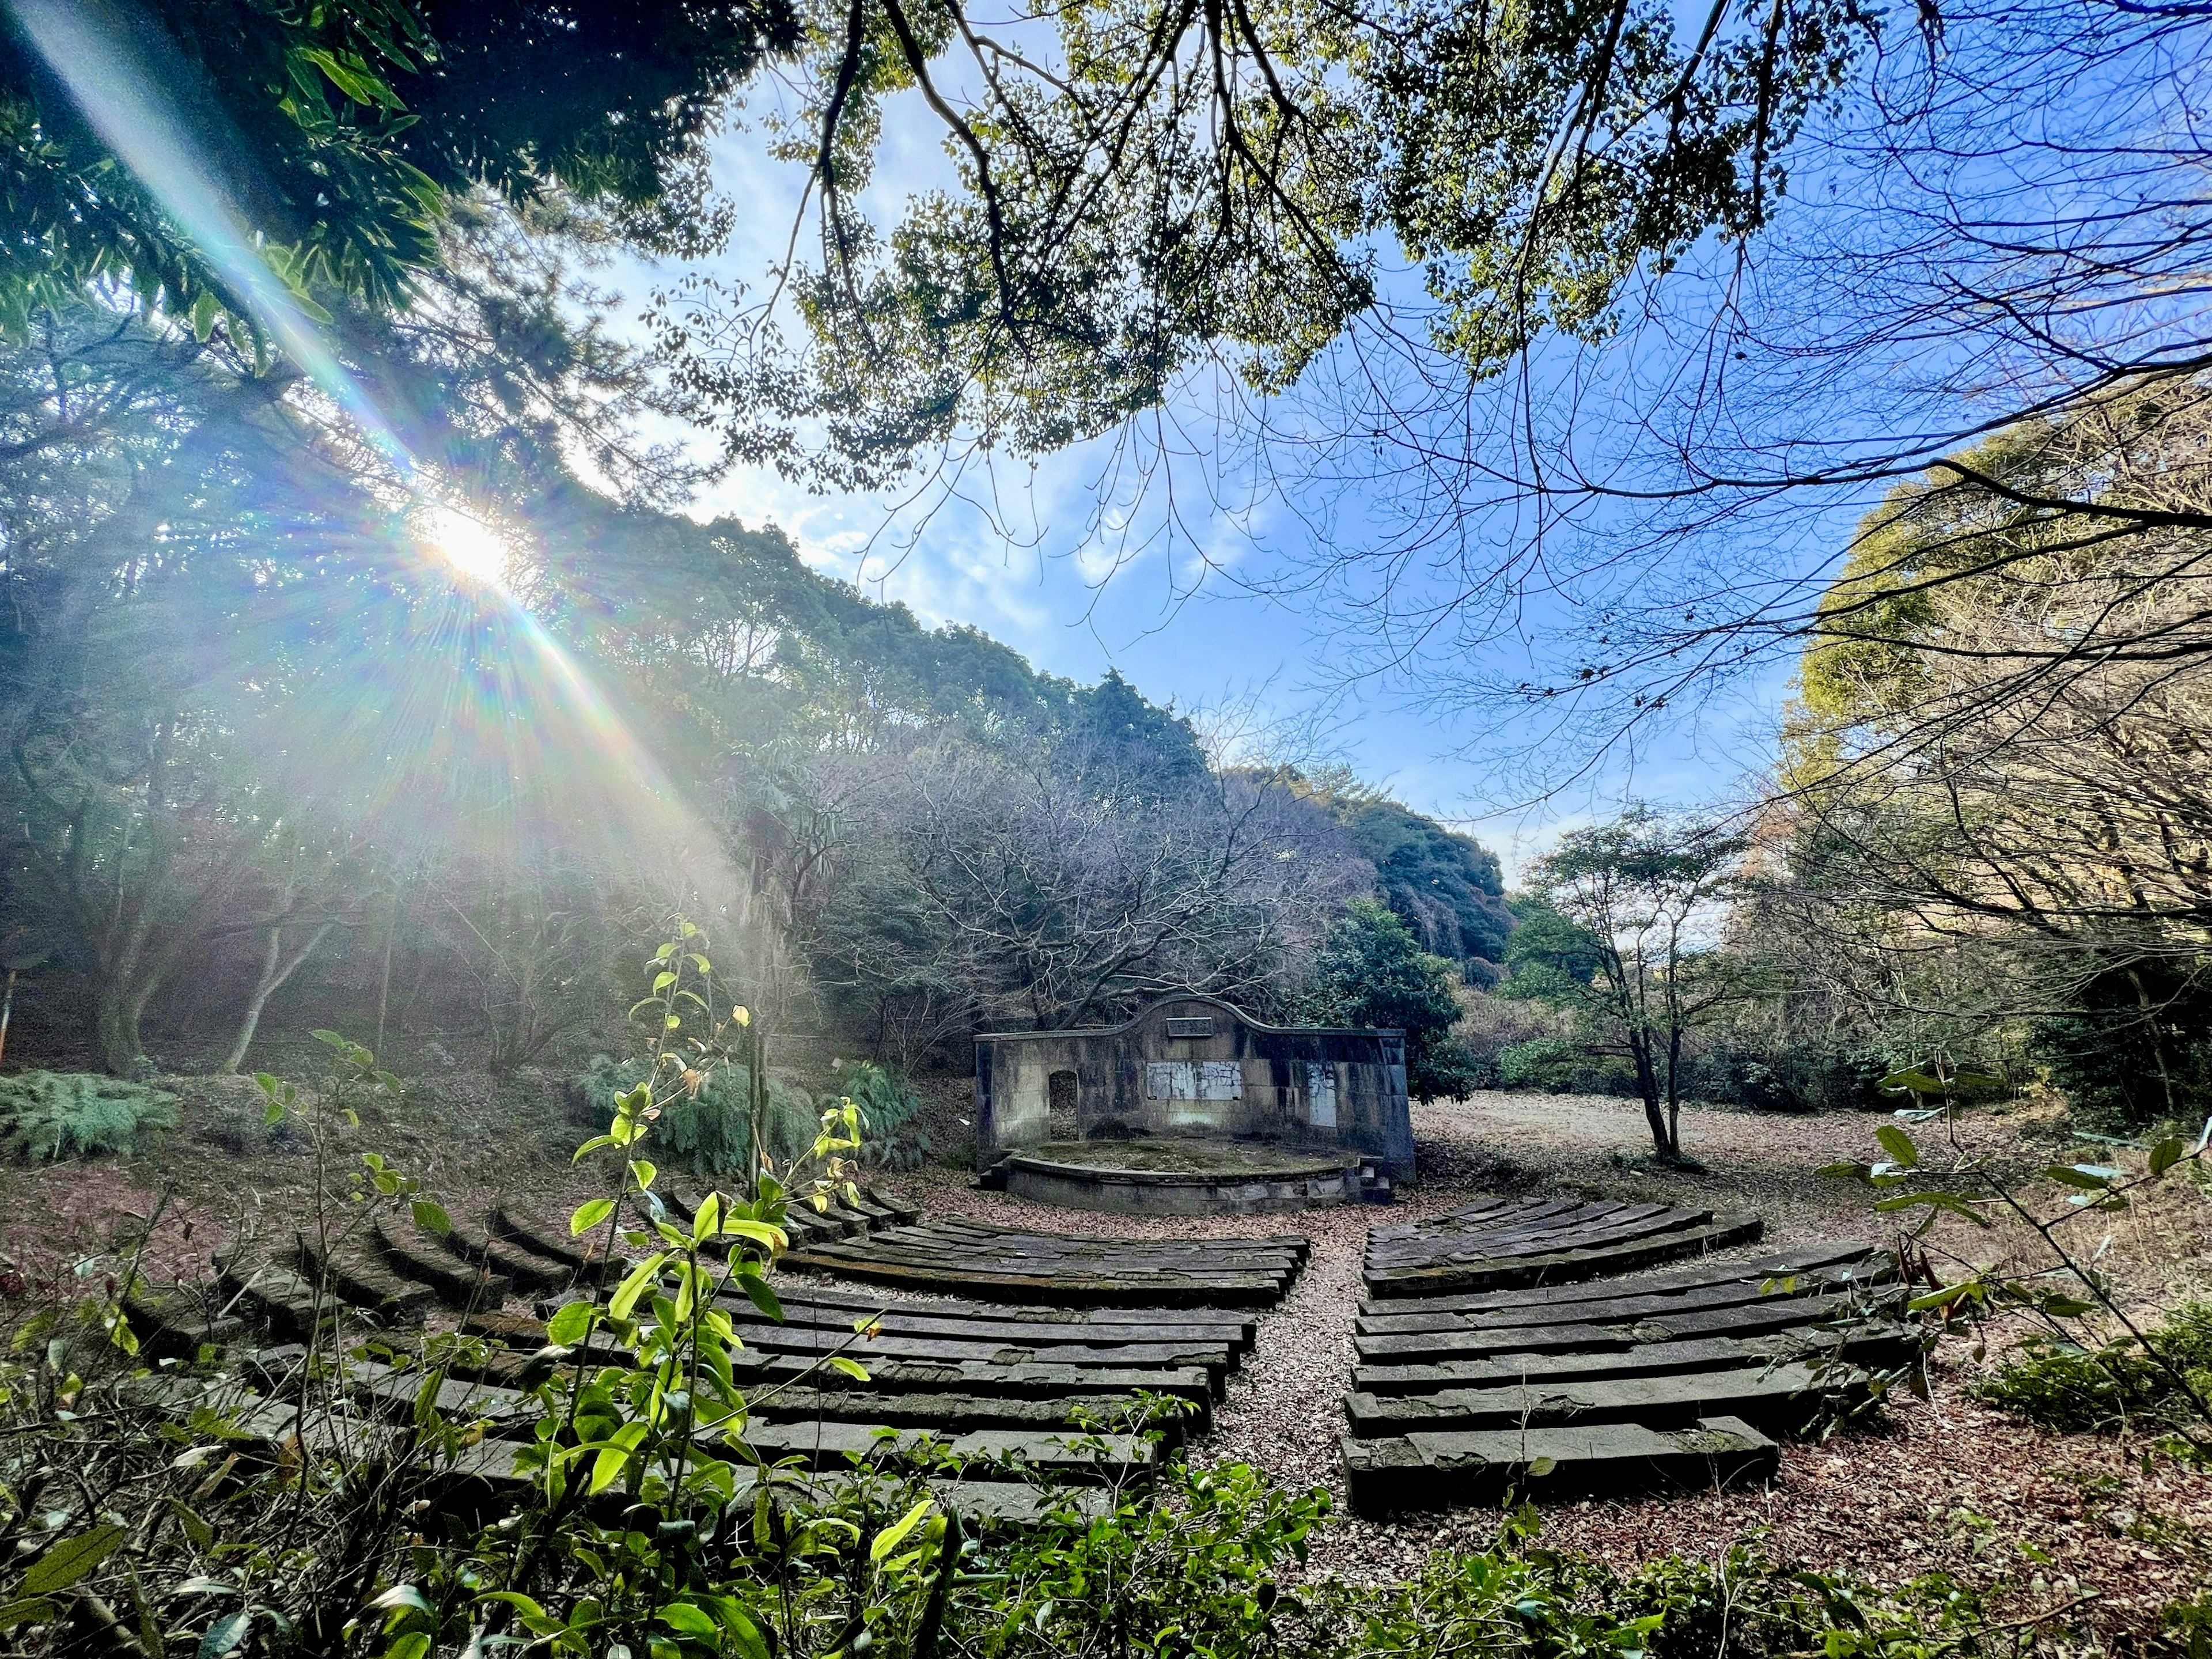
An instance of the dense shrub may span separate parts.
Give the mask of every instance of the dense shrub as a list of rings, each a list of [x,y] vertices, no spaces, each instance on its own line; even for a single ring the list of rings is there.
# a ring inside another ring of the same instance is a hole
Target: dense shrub
[[[2029,1056],[2045,1068],[2050,1083],[2064,1095],[2076,1119],[2087,1127],[2126,1133],[2175,1118],[2200,1121],[2212,1110],[2212,975],[2199,958],[2136,961],[2083,977],[2075,986],[2070,1008],[2036,1022],[2028,1036]]]
[[[143,1128],[174,1127],[173,1095],[108,1076],[35,1071],[0,1078],[0,1132],[9,1155],[33,1161],[53,1161],[69,1153],[82,1155],[131,1152]]]
[[[1408,1091],[1417,1101],[1459,1097],[1476,1087],[1480,1078],[1473,1057],[1454,1030],[1462,1013],[1451,986],[1456,975],[1452,963],[1422,951],[1405,921],[1380,901],[1357,898],[1330,929],[1316,960],[1314,982],[1301,1014],[1313,1023],[1402,1030],[1406,1035]]]
[[[1589,1093],[1632,1097],[1638,1091],[1632,1066],[1626,1057],[1594,1054],[1583,1043],[1564,1037],[1538,1037],[1506,1046],[1498,1054],[1498,1082],[1504,1088],[1559,1093]]]
[[[2021,1345],[1993,1376],[1976,1385],[1974,1392],[1981,1398],[2045,1427],[2061,1431],[2087,1432],[2127,1426],[2180,1426],[2197,1420],[2189,1389],[2201,1399],[2212,1399],[2212,1303],[2185,1304],[2147,1339],[2154,1358],[2126,1341],[2094,1351],[2042,1338]]]

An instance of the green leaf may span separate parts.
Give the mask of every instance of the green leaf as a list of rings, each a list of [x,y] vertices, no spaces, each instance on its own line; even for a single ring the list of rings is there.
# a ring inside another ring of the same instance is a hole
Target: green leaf
[[[2186,1150],[2186,1142],[2177,1135],[2160,1141],[2151,1148],[2148,1157],[2148,1174],[2154,1177],[2161,1176],[2181,1159]]]
[[[571,1346],[583,1340],[588,1332],[594,1309],[589,1301],[579,1300],[565,1304],[556,1310],[548,1323],[549,1341],[562,1346]]]
[[[1548,1455],[1540,1455],[1531,1460],[1526,1472],[1531,1478],[1541,1478],[1551,1474],[1557,1468],[1557,1459]]]
[[[721,1219],[721,1198],[718,1192],[710,1192],[702,1202],[695,1214],[692,1235],[693,1243],[702,1243],[716,1235]]]
[[[9,1629],[21,1624],[52,1622],[58,1616],[59,1610],[56,1603],[46,1597],[28,1596],[12,1600],[0,1606],[0,1630]]]
[[[394,94],[376,76],[346,64],[329,51],[319,48],[297,48],[299,56],[317,67],[347,97],[357,104],[390,106]]]
[[[787,1243],[787,1236],[779,1229],[763,1223],[735,1218],[723,1221],[721,1231],[724,1236],[744,1237],[773,1248],[784,1248]]]
[[[371,1600],[368,1605],[371,1608],[386,1612],[405,1609],[428,1613],[434,1612],[433,1607],[418,1588],[404,1583],[393,1585]]]
[[[613,1212],[616,1201],[612,1199],[603,1197],[586,1202],[571,1213],[569,1226],[572,1237],[580,1236],[606,1219]]]
[[[602,1445],[597,1455],[588,1488],[589,1494],[595,1496],[605,1491],[626,1469],[636,1447],[647,1433],[647,1426],[641,1422],[627,1425],[611,1439]]]
[[[2078,1164],[2050,1166],[2045,1172],[2048,1178],[2064,1185],[2094,1192],[2104,1192],[2123,1172],[2109,1166]]]
[[[1871,1166],[1863,1163],[1840,1162],[1820,1166],[1816,1171],[1818,1176],[1832,1179],[1856,1179],[1863,1182],[1871,1179]]]
[[[656,975],[653,982],[652,990],[656,994],[676,983],[677,975],[673,971],[663,970]]]
[[[211,1547],[215,1540],[212,1528],[206,1521],[177,1498],[173,1497],[168,1499],[170,1508],[177,1516],[188,1539],[196,1548],[204,1551]]]
[[[1922,1191],[1892,1196],[1877,1201],[1874,1207],[1879,1212],[1890,1212],[1917,1206],[1936,1207],[1964,1216],[1985,1228],[1993,1224],[1979,1208],[1956,1194],[1941,1191]]]
[[[1909,1067],[1892,1073],[1882,1079],[1880,1087],[1893,1093],[1909,1090],[1917,1094],[1940,1094],[1944,1091],[1942,1080],[1917,1067]]]
[[[644,1160],[632,1160],[629,1165],[629,1172],[641,1191],[649,1189],[657,1177],[657,1167],[651,1163]]]
[[[741,1287],[756,1309],[765,1316],[780,1323],[783,1322],[785,1316],[780,1300],[769,1285],[756,1273],[740,1273],[738,1281]]]
[[[872,1561],[881,1563],[897,1546],[935,1507],[934,1499],[924,1498],[918,1502],[897,1522],[878,1534],[871,1545],[870,1554]]]
[[[653,1284],[666,1257],[665,1252],[656,1252],[638,1264],[622,1282],[609,1303],[609,1316],[617,1320],[628,1320],[639,1298]]]
[[[766,1642],[758,1627],[742,1608],[733,1603],[726,1610],[726,1623],[736,1639],[742,1659],[770,1659]]]
[[[830,1355],[827,1360],[828,1365],[854,1380],[864,1382],[869,1380],[869,1373],[861,1364],[845,1355]]]
[[[221,1659],[242,1645],[251,1628],[252,1615],[250,1610],[240,1609],[216,1622],[204,1635],[198,1648],[198,1659]]]
[[[413,1221],[418,1228],[441,1237],[450,1236],[453,1231],[453,1224],[448,1213],[440,1204],[429,1199],[416,1197],[410,1201],[410,1210]]]
[[[1929,1311],[1949,1307],[1971,1293],[1976,1288],[1972,1280],[1960,1282],[1913,1298],[1906,1304],[1908,1310],[1914,1311]]]
[[[127,1530],[123,1526],[109,1525],[95,1528],[52,1546],[30,1567],[20,1588],[26,1595],[45,1595],[69,1588],[88,1576],[125,1538]]]
[[[1894,1162],[1906,1168],[1917,1167],[1920,1160],[1917,1146],[1910,1136],[1899,1127],[1893,1124],[1884,1124],[1875,1129],[1875,1139]]]
[[[714,1620],[702,1609],[690,1603],[678,1602],[670,1604],[659,1609],[654,1617],[679,1634],[712,1644],[720,1632]]]
[[[280,1101],[271,1100],[264,1109],[263,1115],[265,1127],[274,1127],[283,1120],[286,1109]]]

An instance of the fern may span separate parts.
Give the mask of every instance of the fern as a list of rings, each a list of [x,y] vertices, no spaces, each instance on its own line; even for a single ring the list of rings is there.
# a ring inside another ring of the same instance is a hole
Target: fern
[[[675,1099],[664,1109],[654,1130],[659,1146],[702,1175],[720,1176],[741,1175],[749,1166],[748,1068],[732,1065],[715,1071],[696,1097]],[[811,1096],[771,1073],[768,1079],[768,1108],[763,1139],[770,1156],[787,1160],[811,1146],[817,1128],[817,1110]],[[616,1097],[635,1086],[646,1074],[642,1063],[598,1055],[576,1081],[592,1112],[602,1121],[612,1119]]]
[[[53,1161],[71,1152],[82,1156],[132,1152],[142,1128],[174,1127],[173,1095],[114,1078],[92,1074],[35,1072],[0,1078],[0,1134],[10,1156],[38,1162]]]
[[[858,1063],[847,1079],[842,1093],[860,1109],[862,1128],[861,1161],[881,1167],[909,1170],[919,1168],[928,1152],[928,1136],[918,1129],[902,1142],[897,1133],[918,1115],[924,1103],[902,1075],[869,1060]]]

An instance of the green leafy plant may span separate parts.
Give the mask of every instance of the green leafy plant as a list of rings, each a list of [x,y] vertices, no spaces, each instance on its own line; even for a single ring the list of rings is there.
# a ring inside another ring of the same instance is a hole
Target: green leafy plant
[[[1932,1319],[1978,1322],[1998,1311],[2026,1317],[2035,1331],[2011,1370],[1984,1385],[2014,1409],[2084,1427],[2121,1419],[2132,1409],[2170,1427],[2168,1444],[2198,1462],[2212,1458],[2212,1328],[2200,1304],[2184,1310],[2166,1330],[2148,1334],[2124,1304],[2112,1277],[2069,1244],[2069,1228],[2081,1217],[2124,1212],[2139,1191],[2186,1171],[2202,1176],[2212,1141],[2212,1120],[2194,1141],[2171,1135],[2148,1149],[2139,1170],[2104,1163],[2054,1163],[2043,1170],[2041,1192],[2017,1187],[1984,1158],[1971,1153],[1958,1136],[1959,1091],[1975,1080],[1931,1067],[1893,1075],[1889,1085],[1934,1104],[1948,1136],[1948,1158],[1923,1147],[1900,1123],[1884,1123],[1875,1131],[1884,1160],[1831,1164],[1820,1174],[1859,1182],[1876,1192],[1875,1212],[1901,1218],[1899,1259],[1930,1287],[1906,1305]],[[1932,1229],[1946,1215],[1987,1231],[2003,1217],[2027,1230],[2038,1242],[2028,1265],[1990,1265],[1945,1250],[1949,1277],[1941,1271]]]
[[[2212,1304],[2195,1301],[2179,1308],[2159,1329],[2147,1333],[2140,1347],[2128,1340],[2090,1349],[2039,1334],[2010,1352],[1996,1375],[1975,1385],[1976,1395],[2045,1427],[2063,1431],[2087,1431],[2133,1426],[2169,1429],[2188,1426],[2194,1410],[2192,1397],[2212,1398]]]
[[[125,1153],[134,1150],[141,1130],[174,1127],[173,1095],[109,1076],[34,1071],[0,1079],[0,1133],[9,1155],[32,1161],[54,1161],[67,1154]]]

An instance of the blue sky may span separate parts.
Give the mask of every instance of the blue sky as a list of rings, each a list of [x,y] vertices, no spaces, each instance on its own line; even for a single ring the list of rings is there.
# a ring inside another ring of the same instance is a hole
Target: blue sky
[[[1399,684],[1346,682],[1344,631],[1313,605],[1252,592],[1313,551],[1306,524],[1266,502],[1235,514],[1181,507],[1188,540],[1157,537],[1162,507],[1158,491],[1130,501],[1105,486],[1111,449],[1103,441],[1030,463],[1018,458],[970,475],[957,491],[815,495],[763,468],[735,471],[701,494],[690,511],[781,525],[814,566],[908,605],[927,623],[969,623],[1020,650],[1042,670],[1089,682],[1115,668],[1147,695],[1235,730],[1267,732],[1273,750],[1293,758],[1342,759],[1413,806],[1474,832],[1513,869],[1566,828],[1606,816],[1627,797],[1694,805],[1736,790],[1765,763],[1787,672],[1767,673],[1686,720],[1653,733],[1633,760],[1613,759],[1559,794],[1529,804],[1515,776],[1482,753],[1454,754],[1467,735]],[[757,284],[788,237],[800,173],[765,159],[760,134],[738,127],[716,145],[716,186],[741,207],[737,235],[705,269],[723,281]],[[894,105],[866,205],[880,223],[890,221],[907,192],[942,182],[949,172],[935,131]],[[622,262],[596,276],[639,309],[654,287],[681,273]],[[1337,507],[1340,535],[1358,535],[1369,507],[1355,481]]]

